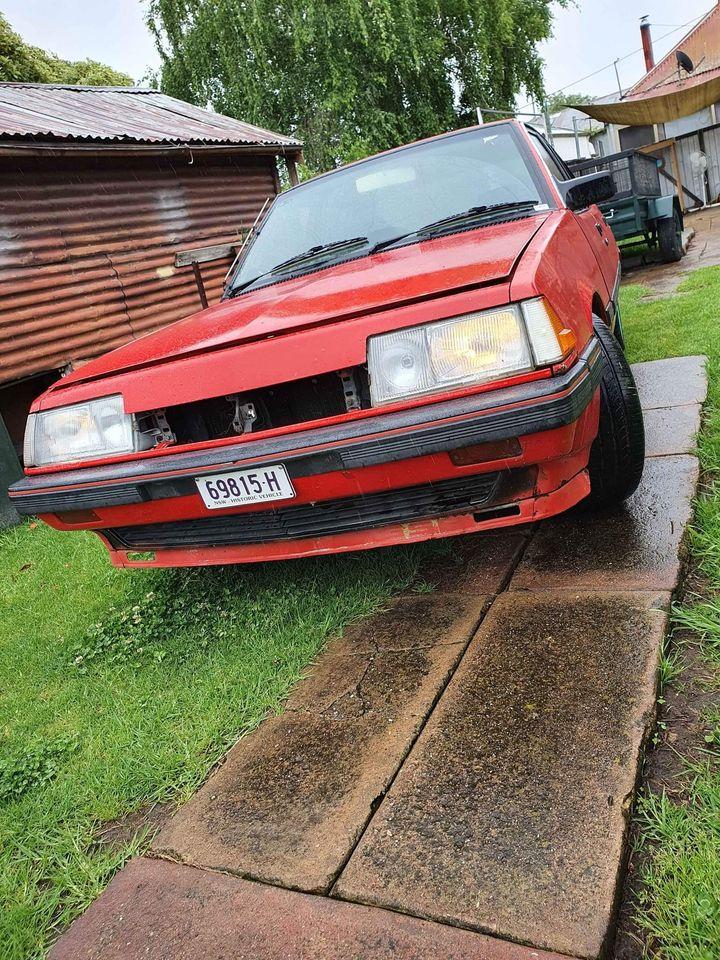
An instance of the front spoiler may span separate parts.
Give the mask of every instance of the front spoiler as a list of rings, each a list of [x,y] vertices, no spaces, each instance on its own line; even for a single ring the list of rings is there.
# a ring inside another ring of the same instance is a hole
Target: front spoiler
[[[114,546],[104,531],[98,531],[109,550],[111,562],[115,567],[180,567],[275,561],[342,553],[408,544],[514,526],[548,518],[568,510],[588,495],[590,486],[587,470],[583,470],[559,488],[541,496],[515,501],[516,510],[503,515],[475,512],[436,517],[362,530],[297,539],[208,547],[184,546],[140,551]]]
[[[555,429],[575,422],[590,403],[600,382],[603,360],[598,341],[593,336],[572,368],[563,375],[340,424],[222,446],[58,473],[25,477],[10,487],[9,495],[19,514],[61,514],[65,511],[139,503],[196,494],[195,477],[228,469],[261,468],[282,460],[291,478],[311,476],[387,463]]]

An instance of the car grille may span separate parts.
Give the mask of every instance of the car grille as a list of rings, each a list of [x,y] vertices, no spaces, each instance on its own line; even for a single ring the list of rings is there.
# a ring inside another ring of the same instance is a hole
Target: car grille
[[[226,515],[193,520],[114,528],[104,531],[114,547],[132,549],[158,549],[175,547],[224,546],[296,539],[343,533],[450,514],[470,512],[497,500],[502,478],[509,479],[510,473],[494,472],[348,498],[249,513]]]

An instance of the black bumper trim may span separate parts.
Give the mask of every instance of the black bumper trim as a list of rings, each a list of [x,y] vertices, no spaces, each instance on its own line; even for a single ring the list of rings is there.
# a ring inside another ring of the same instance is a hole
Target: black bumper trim
[[[453,479],[359,496],[248,513],[214,516],[199,519],[115,528],[102,531],[115,549],[146,550],[231,546],[318,537],[357,531],[435,517],[482,510],[523,486],[532,488],[532,470],[500,472]]]
[[[576,421],[591,400],[600,381],[603,361],[597,340],[593,337],[572,369],[564,375],[402,411],[393,412],[333,427],[321,427],[289,435],[261,439],[237,446],[171,454],[154,459],[23,478],[10,488],[11,500],[20,514],[53,513],[171,498],[196,493],[195,475],[264,466],[282,461],[292,478],[296,478],[386,463],[456,449],[470,445],[526,435],[564,426]],[[378,437],[376,433],[394,430],[404,432]],[[336,444],[323,450],[307,449],[322,444]],[[65,489],[73,484],[98,484]],[[427,424],[430,413],[435,423]]]

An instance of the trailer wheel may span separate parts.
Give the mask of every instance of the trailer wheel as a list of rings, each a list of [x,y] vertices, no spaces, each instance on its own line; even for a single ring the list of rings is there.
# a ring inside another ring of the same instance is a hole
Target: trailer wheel
[[[682,241],[682,227],[680,217],[677,210],[673,210],[673,218],[666,218],[658,221],[657,229],[660,253],[663,262],[676,262],[680,260],[683,254]]]
[[[604,322],[596,318],[594,322],[595,333],[600,343],[604,364],[600,387],[601,404],[598,434],[592,446],[588,466],[591,491],[584,504],[593,510],[618,505],[635,491],[642,476],[645,453],[645,440],[642,410],[637,389],[632,372],[618,341]]]

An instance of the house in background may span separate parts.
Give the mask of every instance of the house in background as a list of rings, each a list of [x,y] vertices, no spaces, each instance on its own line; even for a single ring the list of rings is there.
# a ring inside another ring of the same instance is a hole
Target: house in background
[[[579,108],[587,115],[606,124],[604,132],[594,139],[604,154],[630,149],[641,149],[656,156],[660,163],[664,193],[677,192],[685,210],[720,199],[720,4],[716,4],[656,65],[654,58],[650,25],[644,17],[640,28],[646,68],[645,76],[622,94],[600,99]]]
[[[99,88],[2,82],[0,86],[0,424],[0,457],[6,465],[11,451],[3,425],[19,452],[30,401],[67,369],[194,312],[221,294],[223,279],[242,240],[266,201],[280,191],[278,159],[285,161],[290,180],[296,183],[295,163],[301,156],[301,144],[296,140],[199,108],[151,90],[138,88]]]
[[[574,107],[565,107],[564,109],[550,115],[551,137],[554,149],[563,160],[569,161],[593,158],[597,152],[592,136],[601,130],[602,126]],[[543,136],[547,133],[544,115],[537,115],[526,121]]]

